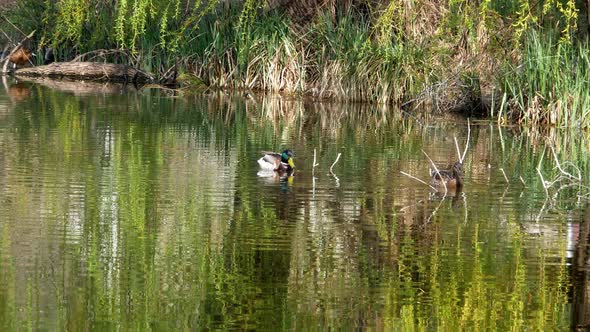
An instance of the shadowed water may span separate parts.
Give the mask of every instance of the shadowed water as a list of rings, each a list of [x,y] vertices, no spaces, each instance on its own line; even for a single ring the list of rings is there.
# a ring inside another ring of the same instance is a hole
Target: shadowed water
[[[457,160],[454,136],[464,150],[468,131],[465,119],[451,117],[442,119],[416,114],[395,115],[381,107],[292,101],[270,97],[254,101],[236,97],[176,97],[149,90],[87,89],[8,83],[0,93],[0,326],[2,330],[40,329],[44,330],[133,329],[175,330],[218,329],[303,330],[369,328],[380,330],[434,329],[447,330],[565,330],[584,321],[585,261],[573,257],[583,255],[588,241],[580,236],[587,191],[579,183],[572,187],[564,180],[546,190],[536,169],[539,163],[546,182],[560,175],[546,145],[552,141],[559,159],[571,161],[586,175],[588,147],[578,133],[543,133],[498,127],[492,122],[472,122],[469,145],[464,163],[465,185],[462,192],[434,193],[429,187],[401,174],[400,170],[428,181],[429,163],[422,150],[443,168]],[[296,174],[289,178],[257,176],[260,150],[294,150]],[[313,167],[315,149],[318,166]]]

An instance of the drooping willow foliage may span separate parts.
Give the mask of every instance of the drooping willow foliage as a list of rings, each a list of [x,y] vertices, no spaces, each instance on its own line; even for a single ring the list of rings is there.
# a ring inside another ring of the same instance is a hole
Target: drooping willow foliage
[[[56,7],[57,11],[51,19],[56,22],[55,29],[46,32],[54,44],[65,43],[81,49],[99,45],[87,45],[89,39],[99,44],[127,48],[133,51],[147,45],[156,45],[162,49],[177,50],[179,41],[187,31],[192,32],[202,17],[214,9],[220,0],[121,0],[117,2],[82,0],[58,0],[47,8]],[[102,34],[102,39],[95,34]]]
[[[186,35],[194,32],[202,18],[216,10],[221,14],[225,11],[239,11],[237,26],[246,27],[242,31],[242,40],[255,21],[258,13],[264,8],[281,8],[281,1],[263,0],[222,1],[218,0],[121,0],[117,1],[95,0],[25,0],[19,1],[10,14],[19,18],[25,29],[31,27],[40,28],[44,43],[63,44],[83,50],[98,46],[116,45],[120,47],[135,50],[147,43],[177,50],[180,42]],[[502,20],[513,29],[513,36],[518,38],[531,29],[546,27],[553,28],[560,32],[561,41],[570,42],[577,29],[580,10],[587,17],[587,9],[573,0],[551,0],[541,3],[530,0],[488,0],[476,2],[464,0],[421,0],[417,1],[399,0],[347,0],[341,8],[361,7],[370,12],[374,28],[379,39],[395,38],[408,40],[420,36],[423,31],[433,31],[445,24],[456,30],[466,29],[473,31],[478,23],[492,16]],[[306,0],[289,2],[290,7],[317,7],[316,12],[337,10],[327,8],[328,3],[338,7],[338,2]]]

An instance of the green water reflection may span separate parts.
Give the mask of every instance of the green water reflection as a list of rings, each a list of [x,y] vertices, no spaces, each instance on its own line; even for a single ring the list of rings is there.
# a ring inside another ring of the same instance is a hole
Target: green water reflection
[[[564,188],[548,202],[536,169],[546,142],[540,134],[497,127],[489,123],[476,123],[472,128],[464,192],[442,199],[424,186],[400,174],[401,170],[425,179],[429,170],[422,149],[438,162],[451,163],[456,156],[453,135],[464,145],[467,133],[465,120],[450,119],[442,122],[422,116],[394,116],[378,107],[316,103],[270,98],[254,101],[216,96],[180,98],[153,91],[84,90],[78,87],[55,89],[22,83],[0,93],[0,330],[40,329],[45,330],[131,329],[177,330],[218,329],[305,330],[367,328],[379,330],[568,330],[572,324],[572,264],[585,202],[578,189]],[[259,151],[289,147],[295,151],[296,174],[290,181],[257,177]],[[585,175],[588,148],[578,133],[552,133],[560,157],[573,161]],[[551,157],[541,163],[547,178],[555,171]],[[318,153],[319,166],[312,168],[314,148]],[[343,155],[330,174],[329,169],[339,152]],[[507,174],[509,185],[499,169]]]

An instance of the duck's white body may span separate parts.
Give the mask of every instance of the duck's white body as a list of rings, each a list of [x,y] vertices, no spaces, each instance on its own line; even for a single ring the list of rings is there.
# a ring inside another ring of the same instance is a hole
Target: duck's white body
[[[262,170],[271,171],[273,171],[278,168],[278,164],[271,162],[265,159],[266,155],[262,157],[257,161],[259,165]]]

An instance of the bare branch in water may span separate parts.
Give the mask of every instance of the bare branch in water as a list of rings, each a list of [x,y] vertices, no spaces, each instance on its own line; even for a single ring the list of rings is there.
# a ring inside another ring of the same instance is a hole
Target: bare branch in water
[[[332,170],[335,164],[339,161],[341,154],[342,153],[338,153],[338,155],[335,161],[331,166],[330,169],[330,173],[334,175],[333,171]]]
[[[400,172],[400,173],[409,177],[419,182],[428,186],[432,189],[434,190],[438,190],[436,188],[424,181],[405,172],[401,171]]]
[[[524,188],[526,188],[526,184],[522,177],[523,176],[519,176],[519,178]]]
[[[444,194],[445,198],[448,192],[446,184],[441,175],[440,172],[437,167],[432,160],[424,150],[422,150],[423,153],[428,159],[435,170],[436,173],[434,174],[437,174],[441,180],[440,182],[443,184],[445,190]]]
[[[572,179],[579,181],[581,181],[581,177],[579,169],[572,164],[571,165],[576,169],[578,173],[578,177],[576,177],[569,173],[564,170],[561,165],[558,159],[552,144],[548,144],[550,148],[558,169],[559,169],[561,173]]]
[[[455,146],[457,151],[459,162],[461,163],[463,162],[461,153],[459,147],[458,142],[456,137],[454,137]]]
[[[507,176],[503,168],[500,168],[501,171],[504,177],[507,184],[509,184],[509,181]]]
[[[316,163],[316,150],[314,147],[314,152],[313,167],[311,168],[314,168],[320,164],[318,163]]]
[[[462,157],[460,159],[461,164],[465,158],[469,145],[470,137],[470,124],[469,117],[467,121],[468,123],[468,132],[467,139],[464,151]]]

